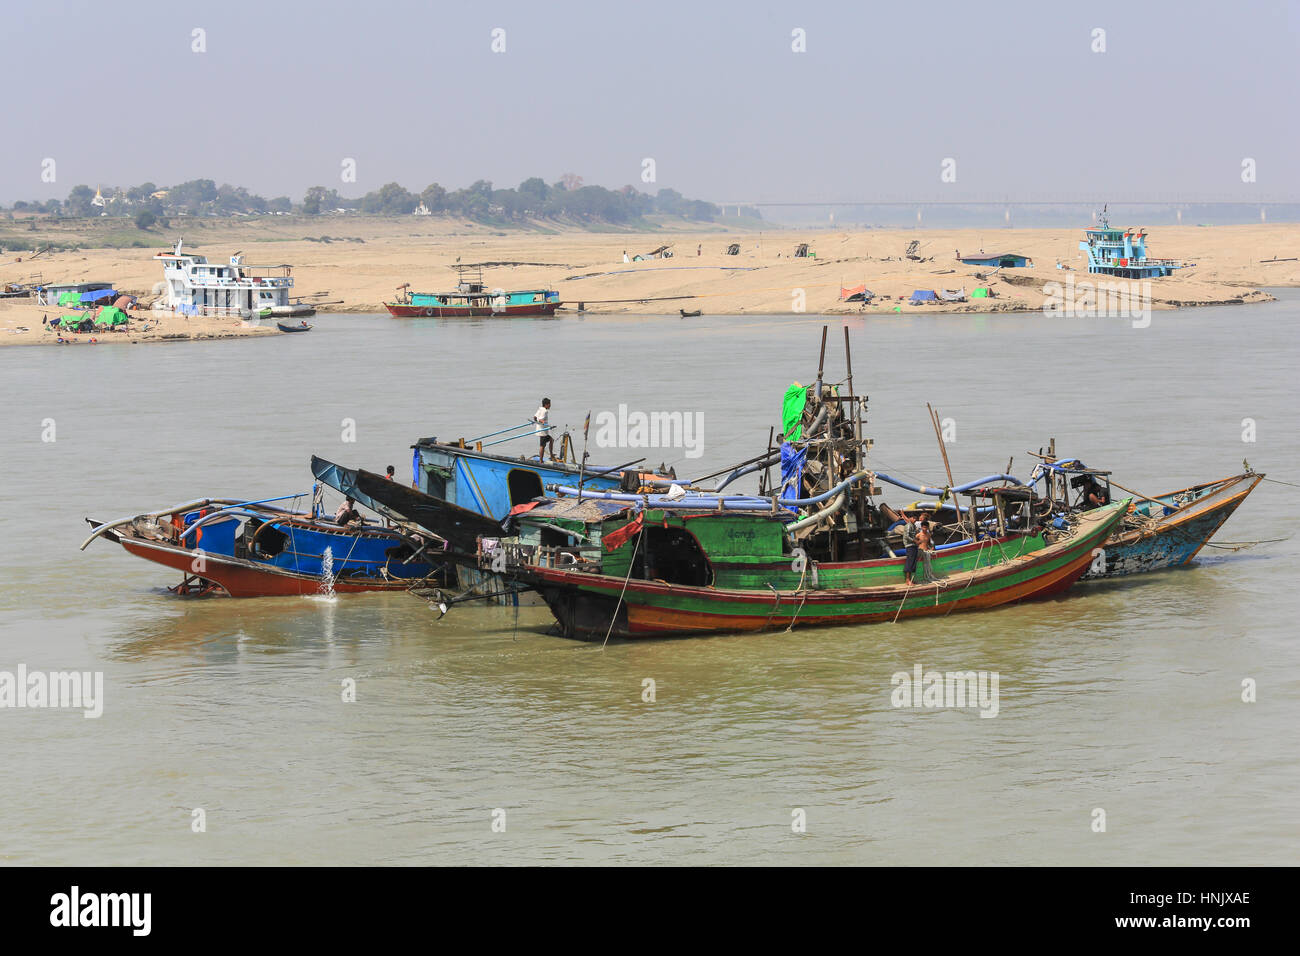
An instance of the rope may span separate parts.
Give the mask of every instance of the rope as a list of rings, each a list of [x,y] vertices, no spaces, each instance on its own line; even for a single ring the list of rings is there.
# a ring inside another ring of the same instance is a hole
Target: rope
[[[892,622],[890,623],[896,623],[904,605],[913,586],[909,584],[906,589],[902,600]]]
[[[788,626],[785,633],[790,633],[806,601],[807,592],[803,590],[803,595],[799,605]],[[805,557],[805,562],[802,570],[799,584],[796,590],[802,591],[806,577],[808,564],[813,560],[809,557]]]
[[[774,606],[763,628],[765,631],[771,624],[772,620],[780,606],[780,592],[768,581],[767,586],[772,590],[775,598]]]
[[[1261,477],[1261,480],[1276,483],[1293,487],[1300,487],[1300,484],[1288,482],[1266,477]]]
[[[640,541],[644,533],[644,523],[642,528],[638,533],[636,542],[634,546],[634,550],[629,560],[629,569],[626,577],[608,629],[604,640],[602,643],[602,650],[606,646],[621,607],[623,600],[634,566],[635,557],[639,548]]]
[[[974,575],[979,569],[980,558],[985,547],[989,539],[987,537],[981,540],[979,549],[976,556],[975,567],[969,572],[966,584],[961,590],[963,592],[970,587],[974,579]],[[948,616],[960,600],[958,596],[949,606],[945,613],[944,617]],[[936,607],[937,605],[938,590],[936,590]]]
[[[1230,551],[1238,551],[1252,547],[1260,544],[1271,543],[1276,543],[1288,540],[1288,538],[1280,538],[1246,542],[1223,542],[1218,544],[1207,542],[1204,547]]]

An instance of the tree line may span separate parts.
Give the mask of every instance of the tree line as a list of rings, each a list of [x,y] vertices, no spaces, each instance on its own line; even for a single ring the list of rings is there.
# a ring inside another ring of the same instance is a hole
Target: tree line
[[[342,197],[336,189],[312,185],[297,204],[285,195],[270,200],[229,184],[218,185],[211,179],[196,179],[162,189],[150,181],[130,188],[74,186],[65,200],[17,201],[8,209],[12,213],[37,213],[57,217],[80,218],[103,215],[132,217],[143,230],[177,215],[219,217],[290,214],[321,216],[354,213],[391,217],[421,214],[452,216],[485,223],[520,223],[531,220],[567,220],[585,223],[634,224],[652,215],[710,222],[722,215],[719,207],[709,202],[688,199],[674,189],[662,188],[651,195],[629,185],[615,190],[584,184],[581,177],[569,173],[550,185],[538,176],[526,179],[514,188],[496,189],[491,181],[480,180],[467,187],[450,191],[435,182],[417,194],[394,182],[356,198]],[[760,218],[757,209],[742,210],[754,218]]]

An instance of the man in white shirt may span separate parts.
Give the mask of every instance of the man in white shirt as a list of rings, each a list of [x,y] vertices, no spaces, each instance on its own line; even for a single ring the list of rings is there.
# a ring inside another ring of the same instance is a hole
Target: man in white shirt
[[[533,421],[537,424],[536,433],[539,437],[539,462],[544,462],[548,444],[550,448],[552,460],[554,460],[554,449],[553,440],[549,434],[549,411],[551,402],[549,398],[544,397],[540,406],[533,417]]]

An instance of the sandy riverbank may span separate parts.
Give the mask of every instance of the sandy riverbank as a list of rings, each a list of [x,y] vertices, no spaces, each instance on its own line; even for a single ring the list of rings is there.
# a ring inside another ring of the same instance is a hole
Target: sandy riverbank
[[[377,312],[403,282],[422,292],[454,289],[456,263],[485,263],[484,278],[489,288],[553,288],[569,308],[600,312],[674,315],[681,309],[709,314],[824,313],[859,312],[858,307],[840,302],[840,289],[864,284],[881,298],[865,311],[1035,311],[1043,308],[1045,283],[1087,280],[1078,229],[890,230],[817,231],[790,229],[745,233],[717,229],[624,233],[524,231],[505,233],[485,226],[436,219],[284,218],[224,221],[180,220],[166,232],[137,233],[149,248],[93,248],[108,228],[100,223],[42,225],[31,231],[34,246],[44,239],[85,243],[85,248],[29,258],[13,252],[0,256],[0,282],[112,280],[120,289],[148,300],[163,273],[151,256],[183,233],[187,246],[221,263],[240,250],[251,265],[291,263],[296,294],[340,301],[328,311]],[[1262,261],[1300,256],[1300,224],[1151,229],[1148,240],[1151,255],[1194,261],[1197,265],[1151,283],[1152,309],[1269,300],[1265,286],[1300,286],[1300,261]],[[245,327],[236,319],[190,319],[167,315],[147,333],[136,320],[130,333],[106,333],[142,341],[165,341],[171,336],[207,338],[275,334],[275,329]],[[40,328],[41,315],[61,312],[0,299],[0,345],[55,340]],[[958,263],[955,250],[1030,255],[1035,268],[992,271]],[[993,300],[913,306],[907,300],[914,289],[965,289],[968,294],[982,284],[996,293]],[[644,254],[665,243],[672,245],[673,257],[623,263],[623,253]],[[816,258],[793,258],[794,246],[805,241]],[[920,243],[912,260],[903,255],[912,240]],[[740,255],[724,254],[732,242],[740,244]],[[157,315],[141,312],[152,325]],[[8,331],[26,325],[28,333]]]
[[[130,311],[131,323],[122,331],[69,332],[42,325],[42,317],[54,319],[69,312],[65,309],[36,306],[26,302],[6,302],[0,299],[0,345],[65,345],[124,343],[139,343],[240,338],[282,334],[272,323],[268,328],[246,323],[236,318],[192,317],[142,310]]]

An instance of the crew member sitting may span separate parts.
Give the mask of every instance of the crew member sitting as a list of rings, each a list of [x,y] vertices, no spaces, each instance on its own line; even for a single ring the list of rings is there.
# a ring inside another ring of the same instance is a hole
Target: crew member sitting
[[[362,518],[359,512],[354,507],[355,503],[353,498],[347,497],[336,512],[335,519],[336,524],[343,526],[359,526],[362,522]]]
[[[1110,499],[1108,493],[1095,479],[1090,477],[1088,482],[1085,486],[1084,493],[1084,502],[1087,506],[1092,508],[1104,506],[1109,503]]]

